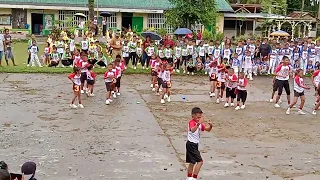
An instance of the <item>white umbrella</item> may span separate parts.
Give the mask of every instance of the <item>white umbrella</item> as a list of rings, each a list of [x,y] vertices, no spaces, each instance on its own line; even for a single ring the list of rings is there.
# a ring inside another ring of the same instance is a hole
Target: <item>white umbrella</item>
[[[73,15],[76,16],[86,18],[86,15],[82,13],[77,13]]]

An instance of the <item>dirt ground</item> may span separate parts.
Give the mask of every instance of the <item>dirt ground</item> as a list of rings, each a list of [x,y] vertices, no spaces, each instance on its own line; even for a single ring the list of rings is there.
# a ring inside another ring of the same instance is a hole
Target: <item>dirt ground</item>
[[[211,133],[203,133],[200,147],[205,162],[200,174],[201,179],[206,180],[218,179],[223,180],[256,180],[269,179],[274,180],[283,179],[306,180],[320,179],[320,150],[319,116],[311,115],[314,100],[313,91],[306,92],[307,98],[307,103],[305,107],[307,114],[303,116],[294,113],[298,111],[293,109],[291,115],[285,115],[286,102],[283,95],[281,108],[277,109],[269,102],[271,90],[271,79],[266,77],[259,77],[249,82],[247,106],[245,110],[235,111],[233,107],[223,108],[223,103],[216,104],[215,99],[208,96],[209,84],[205,76],[174,76],[173,83],[171,102],[164,105],[160,104],[160,98],[153,93],[150,88],[150,77],[145,75],[132,75],[124,76],[122,80],[122,95],[110,106],[103,105],[105,100],[103,78],[99,77],[96,88],[95,97],[91,98],[84,97],[85,110],[73,110],[68,107],[71,96],[71,87],[65,75],[19,74],[0,74],[0,99],[2,119],[0,128],[1,138],[0,158],[8,163],[13,171],[19,171],[17,164],[21,164],[27,160],[32,160],[38,163],[38,177],[49,179],[109,179],[185,179],[185,146],[187,125],[191,109],[196,106],[201,107],[205,114],[206,119],[212,120],[214,127]]]

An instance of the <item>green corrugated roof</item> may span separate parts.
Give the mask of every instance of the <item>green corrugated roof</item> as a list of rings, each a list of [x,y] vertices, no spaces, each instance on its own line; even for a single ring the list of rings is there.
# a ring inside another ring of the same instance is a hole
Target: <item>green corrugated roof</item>
[[[168,0],[96,0],[94,1],[99,3],[99,7],[110,8],[118,8],[139,9],[143,9],[164,10],[169,8],[172,7],[172,6]],[[51,6],[49,5],[64,6],[86,7],[88,0],[0,0],[0,3],[18,5],[16,4],[27,5],[46,5]],[[233,10],[229,4],[226,0],[216,0],[217,7],[218,11],[223,12],[233,12]]]

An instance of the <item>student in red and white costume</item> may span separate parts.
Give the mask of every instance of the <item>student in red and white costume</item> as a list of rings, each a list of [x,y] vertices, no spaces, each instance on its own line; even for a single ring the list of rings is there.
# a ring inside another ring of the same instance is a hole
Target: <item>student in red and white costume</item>
[[[73,85],[73,88],[74,96],[71,102],[70,106],[71,108],[75,108],[79,107],[80,108],[84,108],[83,104],[82,106],[81,97],[80,89],[81,83],[81,71],[79,67],[75,67],[74,70],[74,72],[67,77],[72,81]],[[75,105],[75,100],[78,99],[78,105],[79,106]]]
[[[215,93],[217,81],[218,71],[218,62],[216,61],[212,61],[214,62],[210,63],[209,67],[210,69],[209,73],[210,89],[209,96],[211,97],[215,97]]]
[[[316,112],[316,110],[318,110],[320,106],[320,69],[319,69],[313,73],[312,77],[312,81],[316,91],[316,100],[314,109],[312,113],[314,115],[318,114]]]
[[[171,97],[170,99],[171,92],[170,90],[172,86],[171,77],[172,73],[173,75],[173,70],[175,66],[175,64],[177,60],[176,59],[172,67],[171,66],[170,64],[165,64],[163,65],[162,80],[162,84],[163,92],[160,103],[161,102],[163,105],[165,102],[165,100],[164,100],[167,94],[167,102],[171,102]]]
[[[159,88],[162,87],[163,80],[162,79],[163,68],[164,66],[162,62],[160,62],[158,67],[157,68],[157,80],[158,86],[156,88],[156,95],[160,95],[159,91],[160,92],[163,91]]]
[[[111,93],[112,93],[113,98],[116,98],[117,97],[116,93],[117,89],[116,86],[118,74],[119,72],[116,67],[116,63],[115,61],[109,64],[112,64],[113,68],[112,71],[114,72],[115,76],[114,82],[113,85],[113,89]],[[116,60],[119,59],[121,59],[121,57],[122,56],[118,55],[116,56]]]
[[[82,61],[80,54],[80,51],[77,49],[75,49],[73,57],[74,61],[73,62],[73,67],[80,67],[80,64]]]
[[[108,105],[112,102],[111,97],[111,93],[113,89],[115,81],[116,75],[114,71],[113,73],[113,65],[111,62],[109,65],[108,63],[108,68],[104,75],[105,82],[106,88],[106,105]]]
[[[81,94],[83,94],[86,90],[85,86],[84,88],[86,81],[87,83],[87,74],[88,70],[87,67],[91,64],[88,61],[88,57],[84,52],[81,56],[81,61],[79,62],[79,66],[77,67],[80,67],[81,71]]]
[[[116,65],[116,71],[117,69],[116,74],[117,75],[116,78],[117,78],[116,81],[115,85],[116,89],[116,95],[119,96],[120,96],[120,92],[121,80],[122,74],[125,69],[125,67],[123,63],[121,65],[121,63],[120,59],[116,59],[115,63]]]
[[[237,90],[236,89],[237,93],[237,108],[236,106],[235,110],[245,109],[245,104],[247,97],[247,92],[246,87],[248,83],[248,81],[245,77],[244,71],[243,73],[242,71],[239,75]],[[240,105],[240,100],[242,103],[241,108]]]
[[[276,101],[274,106],[277,108],[281,107],[280,106],[278,103],[281,95],[282,95],[283,88],[285,89],[287,96],[288,105],[290,105],[290,89],[289,80],[292,69],[291,68],[289,65],[290,60],[289,59],[287,56],[284,56],[283,59],[283,63],[276,68],[274,74],[276,77],[278,85],[278,91],[277,89],[278,94],[276,97]]]
[[[236,73],[235,75],[234,70],[235,69],[231,68],[229,70],[228,68],[228,73],[226,77],[227,82],[226,83],[226,102],[224,106],[225,107],[229,107],[229,99],[231,100],[230,102],[230,106],[233,107],[234,105],[234,100],[236,97],[235,91],[237,86],[238,79]]]
[[[93,65],[90,64],[88,67],[87,78],[87,82],[88,86],[87,90],[86,94],[87,92],[87,96],[92,97],[94,96],[93,92],[96,76],[96,75],[93,71]]]
[[[209,126],[205,126],[205,121],[203,115],[203,113],[201,109],[195,106],[192,110],[191,114],[193,119],[189,121],[188,126],[188,140],[186,143],[186,163],[190,163],[187,169],[187,179],[185,180],[197,180],[199,173],[200,170],[203,164],[203,160],[200,153],[199,148],[200,136],[200,132],[205,131],[210,132],[212,129],[213,125],[211,121],[206,122]]]
[[[305,99],[304,90],[307,89],[311,89],[305,85],[303,81],[303,70],[301,69],[297,69],[296,71],[296,75],[294,79],[294,99],[292,103],[293,104],[290,104],[286,112],[286,114],[290,115],[290,111],[297,102],[298,98],[302,99],[301,100],[300,106],[298,111],[300,115],[304,115],[305,114],[302,110],[303,107],[305,103]]]
[[[219,66],[218,64],[218,71],[216,87],[217,89],[217,96],[216,103],[219,104],[221,100],[222,102],[223,100],[223,94],[225,90],[225,88],[226,76],[228,72],[225,65],[224,64],[220,64]]]
[[[151,79],[151,85],[152,91],[156,91],[157,78],[158,72],[157,74],[157,69],[160,64],[160,62],[159,58],[156,58],[155,54],[152,54],[150,61],[151,73],[152,78]]]

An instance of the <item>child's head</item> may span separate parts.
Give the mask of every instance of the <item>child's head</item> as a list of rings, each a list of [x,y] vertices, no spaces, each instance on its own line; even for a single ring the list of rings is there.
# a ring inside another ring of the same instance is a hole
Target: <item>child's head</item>
[[[203,113],[201,109],[198,107],[194,107],[191,112],[192,117],[194,120],[199,121],[202,117]]]
[[[244,72],[240,72],[239,74],[239,78],[242,79],[243,79],[245,75]]]
[[[36,44],[36,40],[32,40],[32,45],[35,46]]]
[[[223,58],[223,63],[226,64],[228,60],[227,58]]]
[[[283,60],[283,65],[289,65],[290,60],[289,59],[287,56],[284,56],[282,60]]]
[[[73,71],[74,69],[74,73],[79,74],[81,73],[81,69],[78,67],[74,67]]]
[[[296,70],[296,75],[300,77],[303,77],[303,70],[299,68],[299,69]]]
[[[212,40],[210,40],[209,45],[212,46],[214,45],[214,41]]]
[[[191,64],[193,61],[193,59],[191,58],[188,60]]]
[[[166,48],[170,49],[169,48],[172,46],[170,44],[166,44]]]
[[[86,54],[82,54],[81,57],[81,59],[85,62],[89,61],[88,60],[88,56]]]
[[[103,55],[102,51],[101,53],[100,51],[98,54],[98,58],[99,56],[101,58]]]
[[[108,65],[108,71],[110,71],[111,72],[113,68],[113,64],[111,63],[109,64]]]
[[[116,55],[116,59],[121,59],[121,56],[120,55]]]
[[[50,43],[48,42],[46,42],[46,47],[50,47]]]
[[[238,58],[238,54],[236,53],[234,53],[233,57],[237,59]]]
[[[246,50],[245,53],[248,57],[249,56],[251,55],[250,51]]]
[[[115,61],[115,65],[118,66],[120,65],[121,58],[117,58]]]
[[[209,62],[210,61],[210,57],[208,55],[206,58],[206,62]]]
[[[79,49],[75,49],[74,51],[74,55],[77,56],[79,56],[80,52],[80,50]]]
[[[75,38],[74,34],[71,34],[70,38],[73,39]]]
[[[197,62],[201,62],[203,60],[199,57],[197,57],[196,60]]]
[[[311,60],[309,60],[308,63],[308,65],[312,65],[313,61]]]
[[[242,46],[242,41],[240,39],[238,42],[238,46]]]
[[[229,44],[225,44],[225,49],[228,49],[230,47]]]
[[[156,56],[154,52],[151,56],[151,59],[156,59]]]
[[[55,54],[57,51],[57,50],[56,46],[53,46],[52,50]]]
[[[204,42],[202,40],[200,43],[200,46],[203,46],[204,44]]]
[[[66,52],[69,53],[70,51],[70,49],[68,48],[66,48]]]
[[[230,76],[234,74],[234,69],[233,68],[229,68],[228,71],[228,75],[230,75]]]
[[[125,46],[127,46],[128,42],[128,40],[125,40],[124,43]]]
[[[300,64],[299,60],[295,60],[295,64],[298,65]]]

